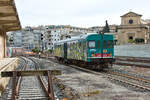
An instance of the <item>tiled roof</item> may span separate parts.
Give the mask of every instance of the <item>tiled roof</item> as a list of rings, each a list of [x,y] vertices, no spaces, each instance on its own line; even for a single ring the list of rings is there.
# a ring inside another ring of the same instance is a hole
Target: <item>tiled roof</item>
[[[143,16],[140,14],[138,14],[134,12],[131,11],[121,16],[122,17],[128,16],[128,15],[132,14],[138,16]]]

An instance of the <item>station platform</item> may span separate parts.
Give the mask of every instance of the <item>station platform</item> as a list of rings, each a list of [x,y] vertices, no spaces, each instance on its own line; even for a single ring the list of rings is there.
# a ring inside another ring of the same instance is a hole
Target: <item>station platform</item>
[[[18,65],[19,59],[17,58],[2,58],[4,59],[0,59],[0,73],[0,75],[3,70],[4,71],[11,71],[16,69]],[[1,94],[5,89],[8,83],[10,78],[7,78],[1,77],[1,75],[0,76],[0,97],[1,95]]]
[[[2,58],[4,59],[0,59],[0,70],[4,67],[8,65],[10,63],[16,59],[17,58]]]

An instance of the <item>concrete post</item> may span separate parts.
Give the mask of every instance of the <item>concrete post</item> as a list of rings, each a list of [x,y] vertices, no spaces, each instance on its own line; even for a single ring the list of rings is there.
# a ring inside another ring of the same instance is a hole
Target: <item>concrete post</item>
[[[5,32],[2,30],[0,30],[0,59],[4,58],[6,54],[6,32]]]
[[[4,38],[4,57],[7,57],[6,52],[7,51],[6,46],[6,32],[5,31],[3,32]]]

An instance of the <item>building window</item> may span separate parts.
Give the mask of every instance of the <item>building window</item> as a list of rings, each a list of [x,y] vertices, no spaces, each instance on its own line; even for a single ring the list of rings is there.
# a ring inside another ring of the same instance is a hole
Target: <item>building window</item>
[[[133,20],[131,18],[129,21],[130,24],[133,24]]]
[[[133,40],[133,37],[131,36],[129,36],[129,40]]]

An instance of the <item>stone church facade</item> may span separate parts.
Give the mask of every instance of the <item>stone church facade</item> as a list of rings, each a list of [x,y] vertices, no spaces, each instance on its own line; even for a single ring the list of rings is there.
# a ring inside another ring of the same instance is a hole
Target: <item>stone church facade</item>
[[[122,25],[118,26],[118,33],[117,31],[118,39],[118,44],[127,44],[131,42],[139,39],[140,41],[140,39],[143,40],[143,43],[147,43],[150,36],[149,33],[149,28],[145,22],[144,24],[144,20],[141,19],[142,15],[132,12],[129,12],[127,13],[122,16],[121,17],[121,24]]]

